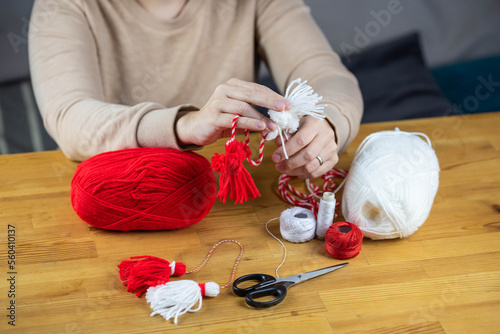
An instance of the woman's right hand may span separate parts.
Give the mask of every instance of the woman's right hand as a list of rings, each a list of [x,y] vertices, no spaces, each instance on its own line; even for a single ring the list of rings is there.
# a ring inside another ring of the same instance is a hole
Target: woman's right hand
[[[268,109],[279,110],[289,109],[291,105],[285,98],[268,88],[262,85],[233,78],[218,86],[205,106],[198,111],[187,113],[178,119],[175,126],[178,141],[180,145],[187,145],[191,144],[203,146],[215,142],[217,139],[230,136],[231,132],[232,120],[236,114],[240,114],[236,124],[237,128],[244,130],[248,130],[260,132],[265,130],[272,131],[276,129],[275,123],[254,109],[251,105],[261,106]]]

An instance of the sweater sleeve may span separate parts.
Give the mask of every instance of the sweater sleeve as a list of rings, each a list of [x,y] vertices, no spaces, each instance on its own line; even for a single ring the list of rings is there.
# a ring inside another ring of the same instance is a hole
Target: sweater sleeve
[[[363,103],[357,80],[342,64],[338,55],[333,51],[328,42],[310,14],[310,9],[303,4],[302,0],[259,0],[257,10],[257,40],[259,47],[259,52],[268,66],[278,87],[283,92],[289,83],[299,77],[306,80],[323,99],[321,102],[327,104],[324,112],[335,130],[340,153],[344,151],[357,134],[363,111]]]
[[[74,160],[83,160],[101,152],[142,146],[180,148],[177,142],[174,127],[178,111],[185,110],[195,110],[193,106],[185,105],[168,108],[157,103],[145,102],[130,106],[107,102],[105,97],[101,77],[96,45],[83,9],[84,3],[80,1],[55,1],[37,0],[32,11],[29,34],[29,51],[32,82],[37,102],[47,130],[68,158]]]

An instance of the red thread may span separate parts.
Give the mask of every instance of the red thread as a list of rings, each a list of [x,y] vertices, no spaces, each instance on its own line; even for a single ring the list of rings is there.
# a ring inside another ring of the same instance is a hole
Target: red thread
[[[130,260],[124,260],[118,265],[120,278],[123,282],[121,283],[126,286],[128,292],[136,292],[136,296],[138,297],[145,293],[149,287],[160,285],[169,281],[172,271],[171,265],[167,260],[152,256],[135,256],[130,258]],[[175,263],[173,276],[178,276],[183,275],[186,271],[186,266],[182,263]]]
[[[221,154],[215,153],[211,160],[213,170],[220,174],[219,183],[219,190],[217,197],[225,203],[228,195],[236,204],[246,202],[249,198],[253,199],[261,196],[250,174],[243,165],[245,158],[253,166],[257,166],[262,162],[264,143],[266,135],[263,136],[259,149],[259,158],[255,163],[251,158],[251,151],[249,147],[249,130],[245,131],[246,142],[237,142],[235,138],[236,132],[236,123],[240,115],[238,114],[233,118],[231,132],[231,138],[225,143],[225,153]]]
[[[216,191],[215,178],[207,160],[199,154],[172,149],[150,148],[134,148],[102,153],[86,160],[79,165],[71,182],[71,200],[73,208],[81,219],[98,228],[126,231],[135,230],[154,230],[182,228],[197,223],[206,216],[214,204]]]
[[[198,283],[199,286],[201,291],[201,295],[204,296],[205,296],[205,283]]]
[[[357,225],[347,222],[337,222],[330,226],[326,233],[325,244],[325,250],[332,256],[338,259],[349,259],[358,255],[361,249],[363,236],[362,232]]]
[[[294,205],[311,210],[316,217],[319,206],[319,200],[322,196],[324,192],[334,192],[337,185],[334,179],[336,177],[346,178],[348,171],[346,170],[334,168],[321,176],[324,180],[322,189],[306,179],[306,184],[309,191],[309,195],[300,192],[290,185],[289,180],[290,180],[296,177],[285,174],[283,174],[279,177],[278,184],[278,191],[284,200]],[[336,203],[336,208],[340,205],[338,200]],[[336,212],[335,217],[338,215]]]

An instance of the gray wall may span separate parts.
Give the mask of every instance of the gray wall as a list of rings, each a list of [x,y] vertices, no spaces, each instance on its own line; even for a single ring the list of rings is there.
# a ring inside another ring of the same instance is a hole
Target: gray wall
[[[0,83],[15,80],[25,79],[29,77],[27,43],[28,24],[32,6],[34,0],[0,0]]]
[[[415,30],[420,31],[422,39],[425,59],[430,66],[435,66],[473,59],[493,55],[500,55],[500,0],[351,0],[304,0],[312,8],[312,14],[325,33],[333,48],[340,54],[348,54],[354,48],[360,50],[382,41],[390,39]]]

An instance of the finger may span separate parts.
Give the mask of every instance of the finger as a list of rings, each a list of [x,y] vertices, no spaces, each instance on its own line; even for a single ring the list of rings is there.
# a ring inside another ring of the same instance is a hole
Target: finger
[[[337,154],[335,153],[330,160],[329,160],[317,169],[312,172],[308,173],[308,178],[315,178],[319,177],[323,175],[332,169],[338,163],[339,159]]]
[[[318,159],[315,159],[304,166],[304,169],[306,178],[317,178],[321,176],[326,173],[335,166],[338,161],[338,156],[335,151],[334,155],[329,156],[331,157],[321,165]],[[327,154],[329,153],[325,153],[323,154]],[[322,153],[321,152],[320,157]]]
[[[321,165],[318,159],[315,159],[300,167],[288,170],[281,170],[277,168],[280,172],[289,175],[297,176],[297,177],[305,179],[306,178],[316,178],[321,176],[326,173],[335,166],[338,161],[338,156],[335,151],[331,157]],[[319,156],[327,156],[328,152],[321,152]]]
[[[317,135],[311,142],[310,144],[305,147],[296,154],[288,159],[279,162],[279,168],[286,170],[290,170],[298,168],[304,166],[310,162],[315,162],[314,160],[319,163],[317,157],[320,153],[327,145],[327,138]],[[328,156],[333,153],[332,149],[326,156]]]
[[[304,125],[285,143],[284,147],[286,151],[289,158],[298,152],[310,143],[315,137],[318,132],[318,130],[307,124],[309,123],[304,123]],[[279,162],[286,158],[284,153],[283,146],[280,146],[273,154],[271,159],[275,162]]]
[[[245,102],[224,98],[226,99],[217,99],[213,101],[215,108],[223,113],[230,114],[233,119],[236,114],[248,118],[252,118],[256,120],[264,123],[264,129],[267,129],[269,131],[273,131],[276,126],[273,122],[253,108],[252,106]],[[221,126],[226,126],[226,116],[223,116]],[[239,124],[243,124],[238,119]],[[264,130],[259,127],[259,131]]]
[[[236,79],[230,79],[227,84],[233,88],[226,91],[227,97],[243,101],[269,109],[282,111],[280,110],[290,109],[291,104],[282,96],[265,86],[251,82],[244,81]]]
[[[337,153],[337,145],[335,141],[334,133],[328,128],[320,128],[311,143],[305,147],[296,154],[288,159],[280,161],[277,165],[277,169],[284,173],[298,176],[301,175],[310,175],[314,173],[318,173],[315,169],[322,167],[322,171],[325,172],[335,164],[336,164],[338,158]],[[323,167],[321,166],[320,160],[317,156],[321,157],[321,161],[323,161]]]
[[[321,154],[317,154],[314,158],[306,161],[302,161],[297,165],[290,167],[287,160],[282,161],[276,165],[276,169],[283,173],[296,176],[303,175],[308,175],[313,172],[322,166],[319,161],[316,157]],[[323,150],[323,157],[328,157],[334,152],[327,153]],[[322,163],[325,165],[325,162]]]
[[[274,131],[276,128],[276,124],[264,115],[260,113],[248,103],[242,101],[226,98],[214,100],[215,107],[219,110],[223,112],[233,114],[233,118],[237,114],[248,118],[252,118],[264,122],[268,131]]]
[[[237,129],[241,129],[260,132],[266,129],[266,123],[262,121],[251,118],[241,116],[237,119],[236,126]],[[226,113],[222,113],[218,115],[217,123],[216,121],[217,126],[220,130],[231,129],[234,116],[233,114]]]
[[[283,144],[282,138],[286,144],[286,140],[287,141],[285,137],[281,138],[278,134],[277,137],[275,139],[275,143],[277,147],[281,147]]]

